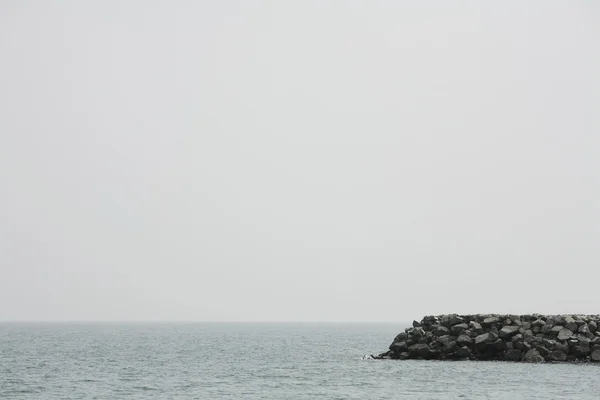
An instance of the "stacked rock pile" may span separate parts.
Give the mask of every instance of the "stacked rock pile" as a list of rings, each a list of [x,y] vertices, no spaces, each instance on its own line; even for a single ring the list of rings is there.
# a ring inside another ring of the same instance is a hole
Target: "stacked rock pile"
[[[419,359],[458,360],[463,359],[537,362],[592,361],[600,362],[600,315],[594,315],[481,315],[464,315],[450,314],[437,316],[426,316],[420,322],[414,321],[412,327],[397,335],[387,351],[373,358],[382,359]]]

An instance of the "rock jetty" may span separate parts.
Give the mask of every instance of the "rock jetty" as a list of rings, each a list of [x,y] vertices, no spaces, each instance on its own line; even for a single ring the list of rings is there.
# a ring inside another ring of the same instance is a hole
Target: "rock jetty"
[[[520,361],[525,362],[600,362],[600,315],[502,315],[492,314],[464,315],[450,314],[437,316],[425,316],[420,322],[414,321],[411,327],[397,335],[390,346],[388,351],[372,358],[385,359],[483,360]]]

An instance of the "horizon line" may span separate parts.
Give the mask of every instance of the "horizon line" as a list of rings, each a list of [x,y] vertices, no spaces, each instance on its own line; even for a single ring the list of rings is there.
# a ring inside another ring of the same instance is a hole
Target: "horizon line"
[[[312,324],[319,323],[329,324],[333,323],[362,324],[366,324],[370,323],[375,324],[389,324],[410,323],[410,321],[382,321],[360,320],[157,320],[107,320],[80,320],[76,319],[36,320],[30,319],[32,320],[0,320],[0,324],[7,323],[216,323],[300,323]]]

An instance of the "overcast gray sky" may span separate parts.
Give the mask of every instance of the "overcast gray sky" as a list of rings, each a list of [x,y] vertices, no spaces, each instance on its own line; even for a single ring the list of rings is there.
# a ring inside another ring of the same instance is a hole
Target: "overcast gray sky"
[[[443,312],[600,312],[600,4],[595,1],[88,1],[1,0],[0,13],[0,320],[291,320],[402,321]]]

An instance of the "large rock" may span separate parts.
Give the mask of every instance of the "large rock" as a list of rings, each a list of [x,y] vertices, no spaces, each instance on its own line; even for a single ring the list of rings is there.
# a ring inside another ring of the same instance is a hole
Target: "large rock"
[[[407,351],[408,349],[408,347],[406,341],[402,341],[398,342],[395,342],[390,345],[390,350],[391,350],[398,353]]]
[[[441,318],[441,324],[448,327],[451,327],[457,324],[464,322],[463,318],[462,318],[455,314],[450,314],[452,315],[446,315]]]
[[[431,326],[438,324],[439,321],[438,317],[434,316],[426,316],[422,319],[421,323],[422,325]]]
[[[542,357],[544,357],[548,356],[551,352],[551,351],[547,349],[547,348],[542,345],[538,345],[534,348],[539,352]]]
[[[412,329],[412,336],[418,339],[425,336],[425,332],[423,328],[419,327]]]
[[[584,325],[579,326],[578,332],[582,334],[587,336],[590,332],[589,328],[587,324],[582,324]]]
[[[595,350],[591,353],[590,358],[593,361],[600,361],[600,350]]]
[[[495,351],[498,352],[502,351],[507,349],[507,345],[505,341],[501,339],[498,339],[492,343],[492,345]]]
[[[554,337],[556,337],[558,334],[563,328],[563,327],[559,325],[555,325],[557,326],[552,327],[548,333],[550,335]]]
[[[482,323],[483,326],[490,326],[496,324],[498,324],[500,321],[501,320],[497,317],[488,317],[483,320]]]
[[[590,342],[587,338],[583,338],[579,340],[570,340],[568,341],[571,348],[571,353],[573,353],[576,357],[581,358],[585,357],[589,355],[591,350],[590,346]],[[571,347],[571,343],[573,344]]]
[[[462,323],[454,325],[451,328],[451,332],[456,335],[457,335],[467,330],[468,329],[468,325],[465,323]]]
[[[566,361],[567,357],[567,354],[561,351],[554,351],[552,352],[545,358],[549,361]]]
[[[433,327],[432,333],[436,336],[442,336],[447,335],[450,333],[450,329],[444,326],[438,325],[437,325]]]
[[[425,334],[424,341],[425,343],[429,343],[433,340],[433,336],[432,332],[427,331]]]
[[[471,344],[473,341],[468,335],[462,334],[464,335],[459,335],[456,341],[459,346],[462,346]]]
[[[537,327],[541,328],[542,326],[546,325],[546,323],[545,321],[541,319],[534,320],[531,324],[532,327]]]
[[[494,334],[490,332],[489,333],[485,333],[477,336],[475,339],[475,344],[478,345],[488,342],[492,342],[496,340],[498,337]]]
[[[469,358],[471,357],[471,353],[469,348],[466,346],[462,346],[464,347],[459,348],[456,352],[458,358]]]
[[[523,340],[523,335],[519,333],[512,337],[512,342],[515,343],[513,342],[518,342]]]
[[[536,349],[532,349],[527,352],[523,358],[523,361],[531,363],[539,363],[544,361],[544,359]]]
[[[408,350],[410,354],[411,357],[420,358],[429,358],[430,354],[430,349],[428,345],[426,344],[415,344],[411,346],[410,346]]]
[[[558,333],[558,337],[556,337],[560,340],[567,340],[573,336],[573,331],[567,328],[562,328]]]
[[[541,327],[541,333],[545,335],[548,335],[550,333],[551,329],[553,326],[549,324],[547,324]]]
[[[395,337],[394,342],[398,342],[406,340],[408,336],[406,332],[401,332]]]
[[[560,342],[556,342],[555,345],[555,350],[558,351],[566,353],[570,352],[569,351],[569,345],[566,343]]]
[[[509,350],[505,353],[504,360],[507,361],[521,361],[522,355],[522,354],[521,350],[515,349],[511,349],[513,350]]]
[[[456,338],[449,335],[445,335],[437,338],[437,342],[444,346],[444,347],[448,347],[450,344],[456,340]]]
[[[519,333],[519,326],[504,326],[499,332],[499,337],[505,339],[511,338],[513,336]]]
[[[508,317],[512,324],[516,325],[520,325],[522,324],[521,317],[517,315],[509,315]]]
[[[568,329],[573,332],[577,331],[578,327],[578,326],[575,319],[573,317],[569,316],[568,316],[566,317],[565,318],[565,328]]]
[[[473,331],[478,333],[482,331],[483,330],[482,325],[475,321],[470,321],[469,324],[469,326]]]
[[[524,352],[526,352],[532,349],[532,345],[526,342],[522,341],[523,342],[518,342],[514,343],[514,348],[518,349]]]

